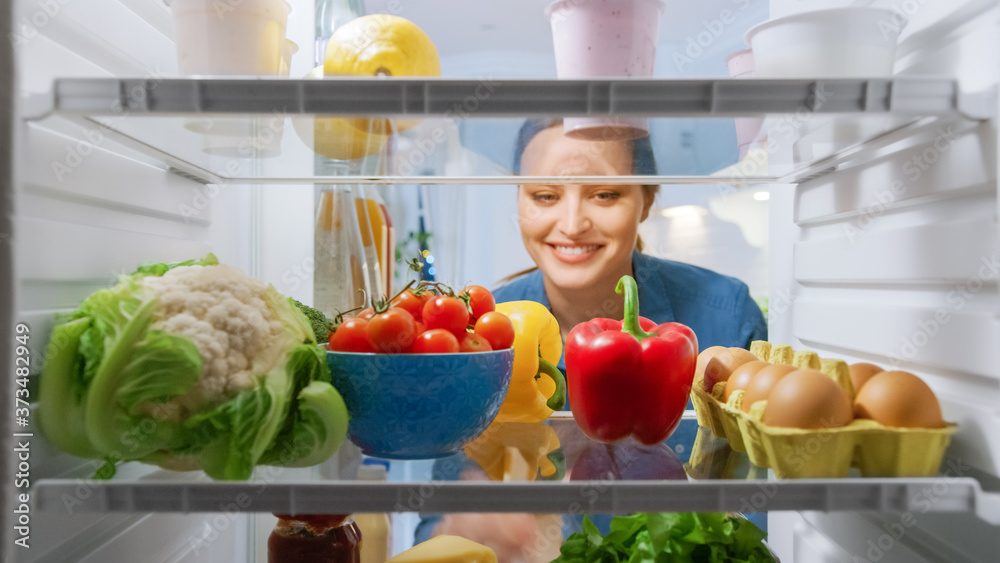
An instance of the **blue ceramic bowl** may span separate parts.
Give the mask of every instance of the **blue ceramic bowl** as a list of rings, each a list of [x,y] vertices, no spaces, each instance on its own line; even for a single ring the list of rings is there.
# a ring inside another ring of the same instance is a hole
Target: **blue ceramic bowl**
[[[370,456],[393,459],[421,459],[441,457],[454,453],[481,434],[495,418],[506,395],[511,378],[514,354],[513,349],[486,352],[446,354],[384,354],[327,352],[327,360],[332,373],[332,383],[343,396],[351,417],[348,432],[349,439]]]

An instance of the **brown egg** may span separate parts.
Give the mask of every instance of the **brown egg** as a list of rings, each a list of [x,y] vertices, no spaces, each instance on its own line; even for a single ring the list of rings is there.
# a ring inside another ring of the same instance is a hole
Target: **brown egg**
[[[861,388],[870,378],[879,373],[885,371],[880,367],[870,363],[861,362],[852,364],[848,367],[853,388],[856,395]]]
[[[726,347],[720,346],[712,346],[700,352],[697,360],[694,380],[696,381],[703,377],[706,365],[715,355],[727,349]]]
[[[742,401],[741,408],[744,412],[749,412],[753,403],[757,401],[767,399],[768,395],[773,387],[779,380],[792,371],[796,371],[796,367],[786,364],[773,364],[762,369],[752,376],[745,389],[745,393]]]
[[[940,405],[936,397],[927,384],[918,377],[910,373],[901,371],[891,371],[877,374],[870,379],[856,396],[854,408],[857,418],[869,418],[886,426],[895,427],[926,428],[939,428],[944,426]]]
[[[734,369],[746,363],[757,360],[756,356],[745,349],[732,347],[719,352],[707,362],[704,373],[703,388],[706,392],[711,392],[714,385],[718,382],[727,380]]]
[[[817,370],[800,369],[787,374],[775,384],[768,396],[762,419],[764,423],[770,426],[810,429],[835,428],[844,426],[853,420],[852,405],[843,390],[832,378]]]
[[[764,368],[773,365],[768,362],[758,360],[745,363],[732,371],[726,383],[723,398],[724,401],[728,401],[733,392],[737,390],[745,390],[752,376]]]

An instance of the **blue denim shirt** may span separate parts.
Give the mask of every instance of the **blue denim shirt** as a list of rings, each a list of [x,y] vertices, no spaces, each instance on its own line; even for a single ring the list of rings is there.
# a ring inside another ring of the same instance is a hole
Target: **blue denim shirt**
[[[678,322],[689,326],[697,335],[700,351],[712,346],[738,347],[747,348],[753,340],[767,340],[767,325],[759,308],[749,294],[748,287],[742,281],[696,266],[657,258],[634,251],[632,256],[633,270],[639,292],[639,313],[657,323]],[[542,271],[535,270],[493,291],[496,302],[531,300],[550,306],[544,287]],[[562,359],[559,367],[565,369]]]

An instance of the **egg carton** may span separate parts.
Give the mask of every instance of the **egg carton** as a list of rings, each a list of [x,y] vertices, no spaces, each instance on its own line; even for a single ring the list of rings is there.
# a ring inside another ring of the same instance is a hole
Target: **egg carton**
[[[717,382],[710,394],[703,390],[700,381],[696,381],[691,393],[699,425],[711,429],[716,436],[727,439],[734,451],[746,452],[753,465],[772,468],[778,478],[814,478],[845,477],[852,466],[857,467],[864,477],[932,476],[938,472],[943,456],[957,425],[947,422],[944,428],[889,428],[872,420],[856,419],[844,427],[814,430],[768,426],[761,421],[767,401],[757,401],[746,414],[741,408],[744,394],[742,390],[733,391],[728,401],[722,401],[725,382]],[[854,393],[846,363],[840,360],[821,359],[813,352],[792,350],[790,346],[757,341],[752,344],[750,351],[761,360],[819,370],[834,379],[845,391],[853,405]]]

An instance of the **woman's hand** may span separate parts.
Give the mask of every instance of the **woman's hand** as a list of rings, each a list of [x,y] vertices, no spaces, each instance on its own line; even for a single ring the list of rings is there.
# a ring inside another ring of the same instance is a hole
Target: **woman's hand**
[[[453,535],[462,537],[489,547],[495,551],[499,563],[541,563],[550,561],[559,555],[559,547],[562,543],[561,518],[557,515],[516,514],[512,513],[472,513],[468,514],[445,514],[431,536],[444,535]]]

